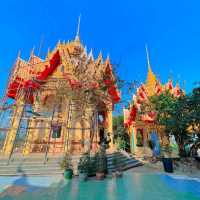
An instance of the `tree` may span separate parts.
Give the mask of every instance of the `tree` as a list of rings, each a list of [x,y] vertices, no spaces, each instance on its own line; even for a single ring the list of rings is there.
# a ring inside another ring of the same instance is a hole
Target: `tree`
[[[180,152],[183,152],[184,147],[184,143],[190,138],[192,132],[196,134],[200,135],[200,88],[195,88],[192,94],[188,95],[182,95],[178,98],[176,98],[171,94],[167,91],[158,96],[156,95],[149,98],[149,102],[144,105],[143,112],[152,111],[156,111],[156,123],[165,127],[165,132],[167,135],[172,134],[175,136],[176,140],[179,145]]]
[[[193,89],[193,92],[191,96],[189,97],[187,102],[189,110],[188,117],[188,121],[190,126],[189,130],[194,133],[198,135],[200,138],[200,87]]]
[[[114,116],[113,119],[113,129],[114,139],[114,143],[118,144],[119,148],[124,149],[127,151],[130,151],[130,141],[129,136],[124,126],[124,119],[123,115],[117,115],[119,116]]]
[[[168,135],[172,134],[175,136],[176,140],[179,145],[180,150],[184,149],[183,148],[184,141],[188,138],[188,134],[187,129],[189,125],[188,114],[189,107],[188,106],[188,96],[183,95],[178,98],[173,95],[168,91],[166,91],[159,95],[155,95],[149,98],[149,101],[148,101],[142,106],[141,111],[143,114],[148,112],[152,112],[152,111],[156,113],[156,124],[164,127],[166,135]]]

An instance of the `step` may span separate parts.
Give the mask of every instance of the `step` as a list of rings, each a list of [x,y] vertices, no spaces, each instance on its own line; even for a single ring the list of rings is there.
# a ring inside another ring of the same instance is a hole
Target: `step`
[[[35,161],[33,162],[38,161],[42,161],[46,158],[45,157],[41,157],[43,158],[11,158],[10,161],[11,162],[28,161],[31,161],[29,162]],[[50,158],[47,158],[50,162],[51,161],[62,160],[64,158],[52,158],[54,159]],[[6,158],[8,159],[0,159],[0,162],[8,161],[10,159]]]
[[[7,166],[0,166],[0,171],[1,169],[5,169],[12,168],[10,169],[15,168],[49,168],[47,167],[56,168],[61,166],[59,165],[9,165]]]
[[[116,169],[116,167],[113,163],[113,161],[114,157],[115,157],[120,160],[121,166],[123,171],[124,170],[128,170],[128,169],[143,165],[140,161],[137,160],[132,156],[125,152],[113,152],[115,153],[107,154],[107,168],[109,173],[110,173]]]
[[[33,173],[48,174],[46,173],[50,174],[59,173],[57,172],[61,173],[64,171],[59,167],[41,167],[43,168],[39,167],[34,167],[30,168],[22,167],[21,169],[20,167],[20,171],[18,168],[12,168],[0,169],[0,174],[10,174],[10,173],[15,174],[19,173],[22,174],[28,174]]]
[[[26,175],[31,176],[49,176],[49,172],[48,171],[46,172],[41,172],[43,173],[39,172],[26,172],[26,174],[24,175],[28,176]],[[21,176],[25,174],[13,172],[3,172],[5,173],[0,172],[0,176]],[[63,173],[63,171],[53,171],[55,172],[51,172],[51,174],[56,175],[64,174]]]
[[[124,161],[120,163],[124,163],[122,164],[126,165],[130,163],[134,163],[139,161],[132,159],[126,159],[128,160],[124,160]],[[114,164],[110,163],[106,165],[111,166]]]
[[[0,176],[6,176],[27,175],[32,175],[36,176],[55,174],[63,174],[63,170],[60,167],[60,163],[63,159],[63,155],[49,155],[46,163],[44,165],[45,155],[46,154],[31,154],[28,156],[24,156],[21,154],[18,155],[14,154],[11,158],[8,165],[8,156],[4,156],[0,155]],[[71,157],[72,163],[74,167],[74,171],[76,171],[77,165],[79,161],[81,156],[79,155],[72,155]]]
[[[134,161],[136,162],[130,162],[126,164],[121,165],[122,168],[126,168],[128,166],[134,166],[139,164],[141,162],[137,161]],[[111,165],[106,168],[110,169],[114,169],[116,167],[113,165]]]

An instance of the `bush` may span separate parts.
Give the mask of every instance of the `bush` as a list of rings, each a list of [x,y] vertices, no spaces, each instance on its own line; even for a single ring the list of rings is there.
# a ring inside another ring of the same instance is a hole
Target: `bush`
[[[66,170],[67,169],[71,169],[72,168],[71,163],[71,158],[69,154],[66,154],[63,158],[61,162],[60,161],[60,165],[61,169]]]
[[[100,151],[96,153],[95,157],[96,167],[96,172],[102,173],[106,173],[107,169],[107,161],[106,157],[105,150],[100,149]]]
[[[84,153],[82,157],[80,159],[78,165],[78,169],[79,173],[84,173],[88,174],[89,172],[90,157],[88,153]]]

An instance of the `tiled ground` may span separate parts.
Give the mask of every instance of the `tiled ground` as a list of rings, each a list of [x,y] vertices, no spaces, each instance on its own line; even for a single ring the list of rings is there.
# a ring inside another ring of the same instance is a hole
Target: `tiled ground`
[[[77,178],[75,178],[71,181],[63,181],[62,177],[0,177],[0,188],[7,187],[7,189],[0,193],[0,200],[39,200],[46,200],[85,200],[200,200],[200,180],[188,178],[181,176],[168,175],[163,173],[158,174],[154,173],[142,173],[130,171],[125,173],[123,177],[118,179],[108,178],[103,181],[90,180],[86,182],[82,182]]]

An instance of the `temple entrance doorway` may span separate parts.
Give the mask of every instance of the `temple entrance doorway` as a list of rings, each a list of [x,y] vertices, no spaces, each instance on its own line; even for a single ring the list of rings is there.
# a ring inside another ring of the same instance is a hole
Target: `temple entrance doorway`
[[[136,146],[139,147],[143,147],[144,145],[144,140],[143,129],[137,129],[136,136]]]

